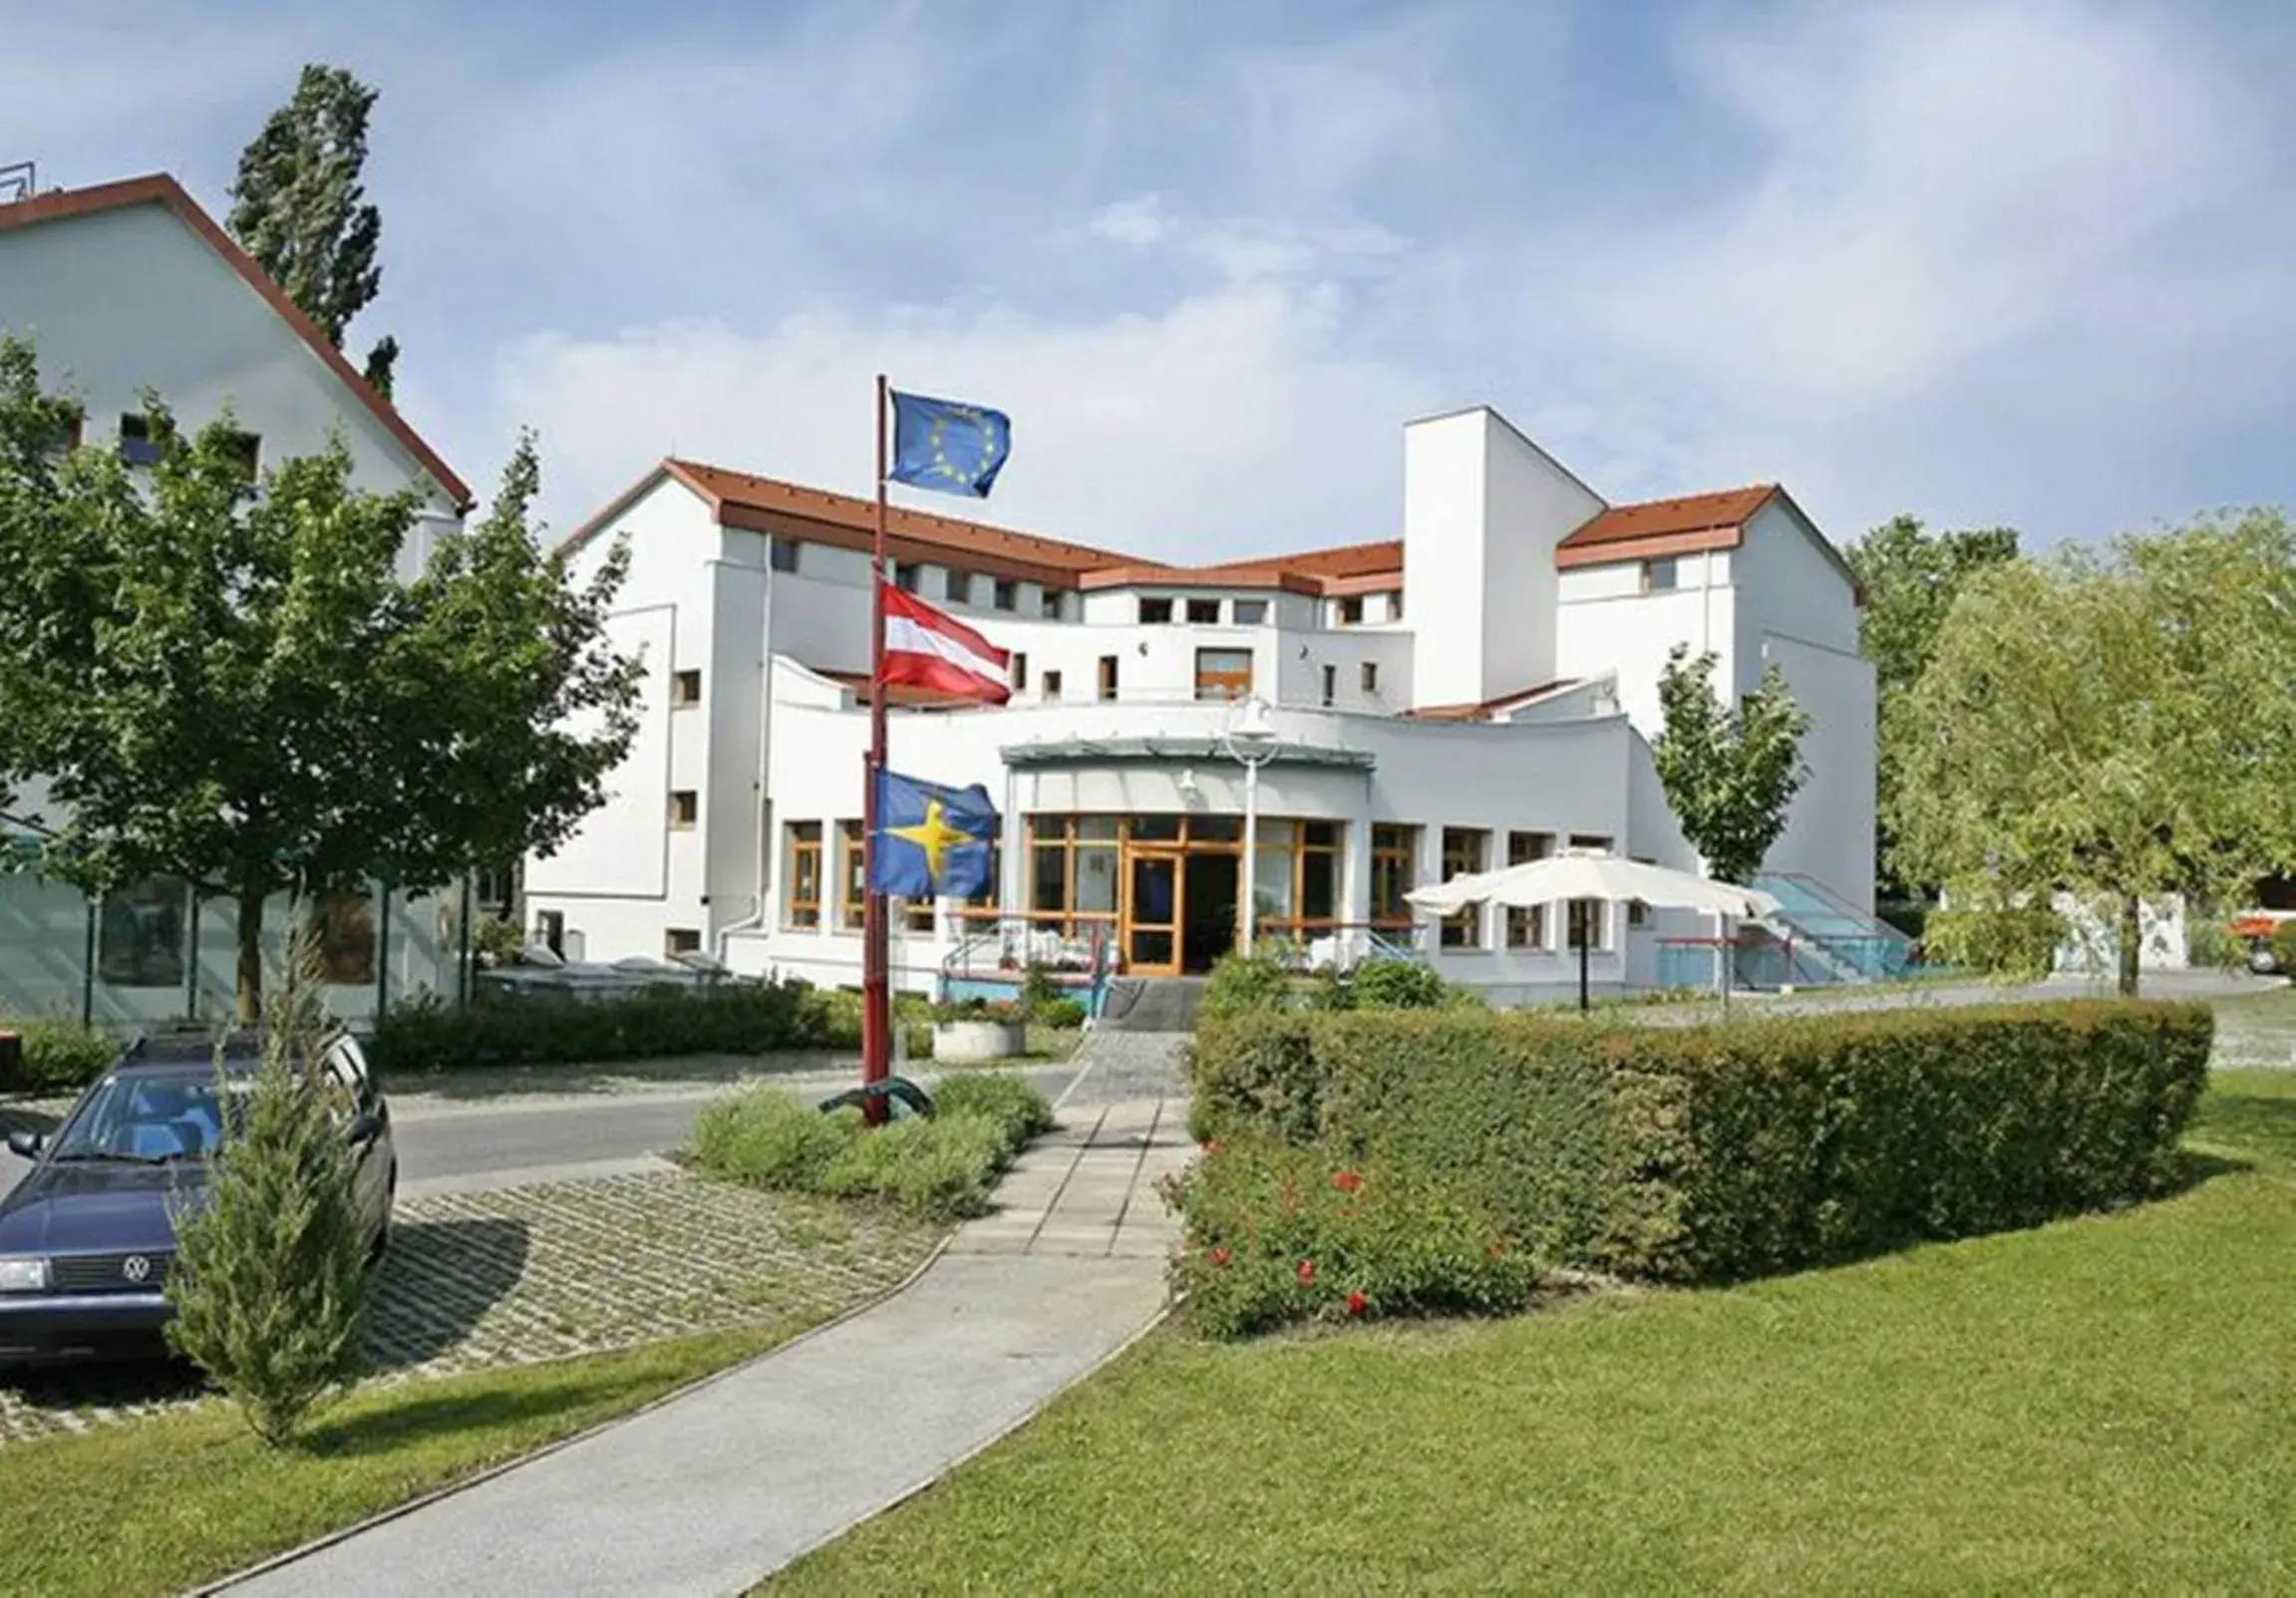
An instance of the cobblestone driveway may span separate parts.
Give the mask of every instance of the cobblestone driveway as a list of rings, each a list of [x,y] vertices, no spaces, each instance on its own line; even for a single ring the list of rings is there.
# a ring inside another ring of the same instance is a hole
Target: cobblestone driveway
[[[391,1252],[381,1268],[369,1333],[369,1352],[382,1380],[428,1376],[611,1350],[661,1338],[837,1312],[898,1282],[923,1260],[939,1233],[892,1215],[756,1192],[668,1171],[419,1199],[398,1205]],[[0,1385],[0,1444],[198,1402],[195,1378],[165,1366],[79,1369],[39,1374]]]

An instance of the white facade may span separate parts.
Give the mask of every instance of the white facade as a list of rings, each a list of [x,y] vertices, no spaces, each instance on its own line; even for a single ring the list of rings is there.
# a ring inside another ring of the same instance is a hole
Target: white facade
[[[1723,691],[1744,691],[1777,658],[1815,722],[1804,753],[1812,772],[1770,865],[1805,873],[1859,907],[1870,907],[1872,852],[1872,671],[1854,652],[1855,598],[1838,558],[1776,490],[1654,590],[1638,536],[1588,556],[1572,536],[1613,511],[1544,453],[1484,408],[1414,424],[1408,430],[1403,538],[1390,544],[1178,572],[1118,554],[1064,582],[998,573],[1014,546],[991,528],[928,559],[912,541],[896,557],[902,583],[1014,655],[1011,705],[1000,709],[896,709],[891,713],[891,769],[944,785],[983,785],[1004,820],[998,904],[944,905],[894,936],[896,982],[922,988],[968,936],[1024,928],[1040,953],[1100,930],[1135,970],[1197,969],[1233,935],[1243,771],[1221,746],[1233,707],[1224,701],[1247,688],[1272,706],[1278,757],[1262,771],[1260,920],[1332,951],[1414,937],[1446,977],[1515,1000],[1567,993],[1576,984],[1564,915],[1484,913],[1450,928],[1412,927],[1399,891],[1511,852],[1595,846],[1691,870],[1698,866],[1660,793],[1647,741],[1658,732],[1656,679],[1670,647],[1713,648]],[[590,961],[701,949],[745,970],[850,985],[859,975],[858,900],[842,891],[841,828],[857,833],[868,717],[853,682],[867,667],[868,563],[852,500],[817,526],[724,485],[760,481],[670,462],[576,533],[579,566],[626,536],[634,559],[613,629],[619,646],[645,655],[643,730],[611,798],[556,857],[528,862],[526,892],[536,931]],[[1687,918],[1609,913],[1589,965],[1598,988],[1646,986],[1657,979],[1660,939],[1712,930]],[[1176,891],[1226,912],[1227,933],[1171,910]]]
[[[124,420],[143,416],[146,390],[156,391],[182,429],[193,431],[227,412],[255,442],[258,471],[344,442],[357,487],[383,493],[417,486],[427,508],[400,560],[403,573],[419,570],[440,533],[459,524],[468,488],[169,177],[155,176],[0,205],[0,332],[33,343],[44,389],[79,403],[85,444],[120,442]],[[71,888],[21,875],[0,875],[0,1013],[87,1015],[122,1025],[202,1014],[230,998],[236,914],[225,900],[196,900],[183,884],[145,884],[94,907]],[[373,902],[351,938],[372,938],[372,951],[341,950],[331,1002],[346,1017],[371,1014],[380,996],[451,990],[458,981],[456,908],[400,897]],[[0,831],[36,833],[55,822],[41,782],[16,794]],[[266,946],[276,960],[290,921],[283,900],[266,910]]]

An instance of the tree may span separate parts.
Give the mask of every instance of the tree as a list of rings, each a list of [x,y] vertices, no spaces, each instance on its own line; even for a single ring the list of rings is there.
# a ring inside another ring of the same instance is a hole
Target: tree
[[[368,149],[367,123],[379,93],[342,68],[306,64],[290,101],[274,112],[240,157],[228,229],[264,270],[339,348],[350,322],[376,297],[382,276],[377,259],[381,223],[378,206],[365,202],[361,178]],[[366,361],[366,375],[388,398],[398,345],[386,335]]]
[[[1687,645],[1677,645],[1670,653],[1659,686],[1665,728],[1652,750],[1661,784],[1686,835],[1716,879],[1743,884],[1751,881],[1784,826],[1786,808],[1807,775],[1799,747],[1811,722],[1808,714],[1793,701],[1776,661],[1767,666],[1760,686],[1732,710],[1718,699],[1712,682],[1717,658],[1710,652],[1690,660]]]
[[[1861,652],[1875,667],[1881,735],[1877,750],[1877,790],[1886,795],[1900,782],[1896,753],[1888,732],[1891,708],[1920,678],[1933,652],[1936,636],[1962,587],[1972,575],[2016,558],[2020,535],[2008,527],[1931,532],[1915,517],[1900,514],[1872,531],[1844,552],[1865,593],[1858,627]],[[1921,891],[1898,870],[1894,838],[1885,819],[1876,818],[1876,874],[1887,896],[1917,897]]]
[[[1887,806],[1905,864],[1966,911],[2041,913],[2062,890],[2085,904],[2108,904],[2119,925],[2119,984],[2125,994],[2138,989],[2140,901],[2175,892],[2209,904],[2244,893],[2259,876],[2296,864],[2296,529],[2275,510],[2203,519],[2162,536],[2123,538],[2104,552],[2068,546],[2046,561],[2014,560],[1972,576],[1937,635],[1929,668],[1889,711],[1899,768]]]
[[[241,1409],[253,1431],[274,1448],[288,1443],[313,1406],[360,1375],[366,1307],[368,1234],[357,1197],[357,1154],[345,1132],[352,1105],[322,1063],[329,1036],[315,934],[307,925],[297,932],[252,1081],[218,1080],[218,1096],[233,1108],[203,1191],[182,1204],[175,1217],[176,1254],[164,1291],[174,1313],[164,1332],[172,1349],[195,1362]]]
[[[521,441],[492,513],[475,528],[444,535],[420,576],[402,581],[396,563],[422,501],[414,488],[385,496],[354,489],[343,444],[250,480],[227,414],[186,438],[150,395],[161,459],[143,472],[108,448],[59,449],[67,404],[42,396],[30,348],[0,338],[0,783],[46,776],[60,815],[39,867],[96,894],[151,876],[177,876],[233,899],[238,909],[237,1018],[247,1024],[260,1014],[262,907],[281,891],[306,899],[381,883],[421,892],[498,859],[553,849],[602,799],[602,780],[629,748],[639,666],[611,650],[604,619],[628,562],[618,547],[585,586],[569,585],[562,556],[543,556],[525,518],[539,476],[530,439]]]

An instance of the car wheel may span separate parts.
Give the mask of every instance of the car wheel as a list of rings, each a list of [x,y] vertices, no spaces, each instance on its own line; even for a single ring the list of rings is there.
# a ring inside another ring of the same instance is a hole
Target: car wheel
[[[391,1235],[392,1211],[395,1204],[397,1173],[395,1163],[387,1176],[385,1201],[381,1223],[370,1243],[366,1263],[370,1268],[380,1263],[388,1250]]]

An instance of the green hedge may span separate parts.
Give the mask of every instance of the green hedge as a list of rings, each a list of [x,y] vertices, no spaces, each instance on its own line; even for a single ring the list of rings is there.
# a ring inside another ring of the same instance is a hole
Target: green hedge
[[[900,1119],[870,1132],[856,1108],[824,1115],[814,1103],[783,1090],[761,1086],[714,1100],[697,1118],[693,1141],[694,1163],[712,1174],[762,1188],[884,1200],[921,1217],[946,1220],[985,1212],[995,1177],[1029,1141],[1054,1123],[1045,1098],[1021,1079],[979,1074],[950,1081],[937,1096],[935,1118]]]
[[[1200,1137],[1261,1133],[1349,1157],[1379,1157],[1450,1174],[1504,1232],[1550,1257],[1642,1278],[1720,1280],[1859,1256],[1907,1242],[2015,1227],[2155,1192],[2171,1172],[2176,1143],[2204,1082],[2213,1022],[2203,1007],[2135,1001],[1821,1015],[1686,1028],[1605,1026],[1572,1019],[1466,1012],[1249,1017],[1206,1025],[1195,1040],[1195,1129]]]
[[[379,1070],[395,1074],[440,1072],[481,1067],[596,1063],[699,1054],[754,1054],[784,1050],[855,1050],[860,1042],[861,996],[792,984],[731,983],[709,989],[653,988],[625,998],[589,1001],[553,996],[487,996],[465,1007],[422,1002],[393,1008],[378,1021],[370,1053]],[[921,1001],[902,995],[895,1007],[912,1059],[929,1058],[932,1032]]]
[[[37,1018],[0,1019],[0,1031],[17,1033],[22,1042],[20,1065],[13,1071],[0,1070],[0,1093],[48,1094],[75,1091],[91,1083],[117,1060],[122,1044],[104,1030],[61,1019]]]

